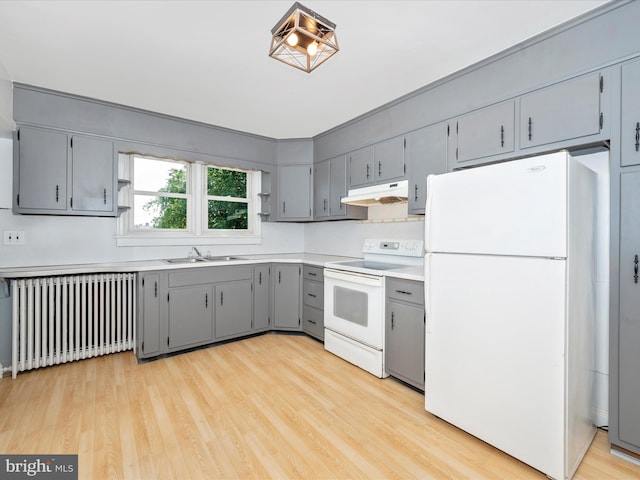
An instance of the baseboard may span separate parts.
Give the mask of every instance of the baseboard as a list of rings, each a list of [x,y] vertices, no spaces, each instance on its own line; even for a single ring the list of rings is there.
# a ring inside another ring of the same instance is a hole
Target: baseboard
[[[605,410],[600,408],[596,408],[595,411],[595,415],[594,422],[597,427],[607,426],[609,424],[608,415],[608,410]]]

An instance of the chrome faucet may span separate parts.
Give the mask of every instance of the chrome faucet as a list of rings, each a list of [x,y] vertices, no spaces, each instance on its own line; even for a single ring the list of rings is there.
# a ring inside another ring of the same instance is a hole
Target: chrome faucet
[[[198,247],[193,246],[192,249],[195,253],[197,258],[203,258],[202,254],[201,254],[197,248]]]

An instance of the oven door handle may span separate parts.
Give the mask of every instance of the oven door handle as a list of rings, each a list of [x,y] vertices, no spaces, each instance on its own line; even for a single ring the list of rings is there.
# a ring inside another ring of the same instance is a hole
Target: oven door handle
[[[384,278],[383,276],[372,275],[355,272],[349,272],[341,271],[325,268],[324,275],[325,280],[330,279],[351,283],[360,285],[375,286],[382,286]]]

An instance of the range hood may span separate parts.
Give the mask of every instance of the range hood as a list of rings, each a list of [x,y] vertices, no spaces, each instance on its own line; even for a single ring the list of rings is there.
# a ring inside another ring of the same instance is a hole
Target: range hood
[[[349,190],[347,197],[341,198],[341,203],[346,204],[364,206],[398,203],[404,203],[408,201],[408,180],[394,182]]]

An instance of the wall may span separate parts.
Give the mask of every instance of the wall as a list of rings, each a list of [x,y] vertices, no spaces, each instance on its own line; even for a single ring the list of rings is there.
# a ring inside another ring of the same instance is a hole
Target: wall
[[[1,61],[0,64],[0,137],[11,138],[11,133],[15,128],[15,123],[13,120],[13,97],[12,86],[9,75]]]

